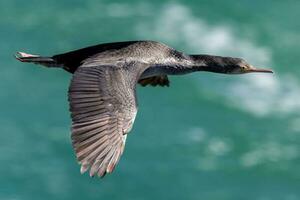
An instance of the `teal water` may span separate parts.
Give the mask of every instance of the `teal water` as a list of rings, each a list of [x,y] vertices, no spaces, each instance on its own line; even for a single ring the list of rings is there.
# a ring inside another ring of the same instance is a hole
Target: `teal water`
[[[0,120],[0,199],[10,200],[57,199],[190,199],[223,200],[300,200],[300,68],[299,55],[300,51],[299,20],[300,1],[294,0],[282,1],[234,0],[220,1],[216,0],[204,1],[128,1],[69,0],[51,1],[29,0],[2,0],[0,4],[0,61],[0,101],[1,105]],[[119,164],[113,174],[107,176],[103,179],[89,178],[87,174],[81,176],[70,143],[70,123],[66,93],[71,75],[61,70],[52,70],[19,63],[11,56],[17,51],[50,55],[99,43],[139,39],[149,39],[158,40],[185,52],[194,53],[205,53],[243,57],[255,65],[272,68],[276,73],[272,75],[256,75],[230,76],[207,73],[192,74],[181,77],[171,77],[171,88],[138,88],[139,111],[134,127],[127,140],[126,149]]]

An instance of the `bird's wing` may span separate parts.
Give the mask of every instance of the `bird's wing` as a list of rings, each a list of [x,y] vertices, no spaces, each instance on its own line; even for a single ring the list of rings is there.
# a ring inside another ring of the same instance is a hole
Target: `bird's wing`
[[[72,78],[69,90],[69,99],[72,122],[72,142],[78,161],[81,165],[81,174],[90,169],[90,176],[98,175],[102,177],[107,173],[111,173],[118,162],[123,152],[125,144],[127,133],[131,130],[137,111],[135,92],[136,82],[128,70],[124,71],[125,69],[112,66],[98,66],[88,67],[82,66],[77,69]]]
[[[146,86],[150,84],[152,86],[156,86],[158,85],[163,87],[165,86],[169,86],[169,81],[167,75],[161,75],[159,76],[155,76],[147,78],[141,79],[137,82],[141,85],[144,86]]]

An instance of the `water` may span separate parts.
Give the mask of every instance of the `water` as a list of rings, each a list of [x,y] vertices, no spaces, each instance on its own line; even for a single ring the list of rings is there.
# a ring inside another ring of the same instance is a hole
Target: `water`
[[[300,1],[260,1],[256,0],[246,1],[164,1],[101,1],[93,0],[79,1],[63,0],[50,2],[34,0],[23,1],[11,0],[0,1],[0,35],[2,39],[0,49],[1,66],[0,71],[1,130],[0,139],[0,199],[10,200],[27,199],[147,199],[264,200],[300,200],[300,114],[300,88],[299,51],[300,43],[298,22],[300,5]],[[276,73],[272,75],[257,75],[229,76],[209,73],[193,74],[182,77],[171,77],[171,88],[138,88],[139,111],[134,127],[128,138],[124,155],[113,174],[101,179],[81,175],[70,142],[68,103],[66,93],[71,76],[62,70],[53,70],[22,64],[13,59],[12,55],[17,51],[49,55],[104,42],[129,40],[150,39],[162,41],[180,50],[191,53],[205,53],[243,57],[254,65],[272,68]]]

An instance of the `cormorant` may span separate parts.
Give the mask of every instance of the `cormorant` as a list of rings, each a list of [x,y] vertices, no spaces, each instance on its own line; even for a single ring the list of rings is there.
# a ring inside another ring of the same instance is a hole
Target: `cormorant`
[[[113,171],[123,152],[127,135],[130,131],[136,116],[137,110],[136,85],[138,83],[144,86],[148,85],[157,86],[169,86],[168,75],[180,75],[200,71],[204,71],[228,74],[241,74],[253,72],[261,72],[272,73],[272,71],[267,69],[258,69],[249,64],[244,60],[240,58],[225,57],[209,55],[189,55],[174,49],[164,44],[153,41],[127,41],[102,44],[48,57],[44,57],[20,52],[17,53],[16,57],[19,61],[39,64],[49,67],[61,68],[73,74],[68,93],[72,122],[71,135],[73,147],[76,153],[77,160],[81,165],[81,174],[90,169],[90,176],[97,175],[101,177]]]

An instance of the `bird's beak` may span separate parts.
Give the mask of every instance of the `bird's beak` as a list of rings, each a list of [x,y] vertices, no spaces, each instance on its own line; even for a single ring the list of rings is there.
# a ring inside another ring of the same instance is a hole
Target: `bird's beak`
[[[273,73],[273,71],[269,69],[261,69],[253,67],[250,68],[252,69],[248,69],[247,72],[252,73],[253,72],[268,73]]]

